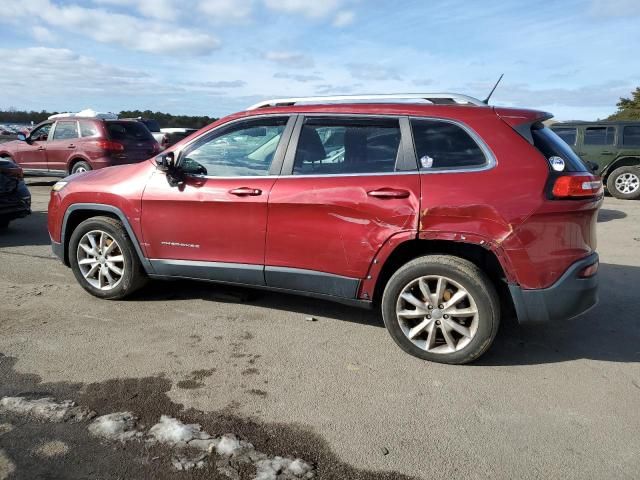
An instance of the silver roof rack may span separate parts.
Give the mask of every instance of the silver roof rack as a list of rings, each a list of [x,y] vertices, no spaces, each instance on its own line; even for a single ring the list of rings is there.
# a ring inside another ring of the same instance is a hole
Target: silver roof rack
[[[386,94],[352,95],[319,96],[309,97],[280,98],[276,99],[266,100],[250,106],[247,110],[251,110],[268,107],[286,106],[290,106],[301,103],[310,104],[321,104],[343,102],[363,102],[370,101],[372,102],[406,100],[422,100],[427,101],[433,104],[444,105],[465,105],[486,106],[486,104],[477,98],[465,95],[453,93],[410,93],[406,94]]]

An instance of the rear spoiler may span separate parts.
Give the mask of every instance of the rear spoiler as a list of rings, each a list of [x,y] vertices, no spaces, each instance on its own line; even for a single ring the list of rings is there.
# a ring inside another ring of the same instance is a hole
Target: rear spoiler
[[[500,118],[530,143],[534,143],[533,137],[531,131],[532,126],[536,123],[544,121],[553,118],[553,114],[547,112],[532,110],[505,108],[503,107],[494,107],[494,111],[498,116]]]

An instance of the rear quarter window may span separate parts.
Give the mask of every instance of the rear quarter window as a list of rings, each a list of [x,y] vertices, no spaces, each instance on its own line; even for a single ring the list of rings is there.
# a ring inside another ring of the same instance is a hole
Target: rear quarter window
[[[488,160],[481,148],[466,130],[456,124],[438,120],[430,120],[412,119],[411,124],[418,163],[421,170],[440,169],[474,168],[481,167],[488,164]]]
[[[152,141],[154,138],[148,129],[141,123],[132,121],[133,122],[107,122],[106,127],[110,137],[113,140],[147,141]]]
[[[622,142],[624,146],[629,146],[640,147],[640,125],[635,126],[625,126],[623,129],[623,142]]]
[[[564,171],[569,172],[591,172],[580,158],[552,129],[545,127],[541,124],[537,124],[532,127],[532,136],[534,141],[534,145],[545,157],[548,161],[553,157],[559,157],[563,159],[565,163]]]

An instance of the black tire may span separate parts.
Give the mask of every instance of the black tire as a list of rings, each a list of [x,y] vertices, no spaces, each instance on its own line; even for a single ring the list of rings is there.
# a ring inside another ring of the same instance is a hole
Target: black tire
[[[634,200],[640,198],[640,166],[624,166],[615,169],[614,171],[610,173],[607,179],[607,189],[610,194],[616,198],[627,200]],[[638,185],[635,190],[629,193],[625,193],[617,188],[617,180],[624,175],[631,175],[635,180],[635,184]]]
[[[71,169],[70,174],[75,174],[80,172],[81,171],[91,171],[92,167],[87,162],[83,161],[79,161],[75,163],[74,163]]]
[[[8,228],[10,221],[9,219],[1,219],[0,217],[0,231],[5,230]]]
[[[489,348],[496,336],[500,321],[500,301],[493,283],[482,270],[472,263],[462,258],[446,255],[427,255],[413,260],[401,267],[389,280],[384,291],[381,304],[382,313],[385,325],[392,338],[405,352],[422,359],[440,363],[453,364],[465,364],[478,358]],[[425,350],[415,345],[403,332],[396,314],[396,306],[400,295],[408,284],[421,277],[431,275],[445,277],[461,285],[474,299],[477,309],[477,329],[468,344],[453,352],[447,353],[436,353]]]
[[[89,293],[99,298],[106,299],[121,299],[136,291],[146,283],[147,278],[141,265],[136,251],[125,229],[120,221],[110,217],[99,216],[90,218],[79,224],[73,232],[70,239],[68,253],[70,265],[79,284]],[[85,279],[78,263],[78,253],[79,243],[85,234],[95,230],[106,232],[116,241],[122,253],[124,265],[122,276],[117,285],[110,290],[102,290],[94,286]]]

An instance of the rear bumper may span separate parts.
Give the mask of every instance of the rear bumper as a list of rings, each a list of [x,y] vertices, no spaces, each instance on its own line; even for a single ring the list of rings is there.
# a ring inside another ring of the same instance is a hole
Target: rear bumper
[[[598,261],[598,253],[594,253],[576,262],[550,287],[542,289],[523,289],[517,285],[509,285],[518,319],[521,324],[543,322],[568,319],[584,313],[596,304],[598,300],[598,274],[585,278],[578,276],[582,270]]]
[[[0,218],[12,220],[13,219],[25,217],[31,213],[31,197],[25,185],[21,183],[16,191],[11,194],[4,194],[0,195]]]

